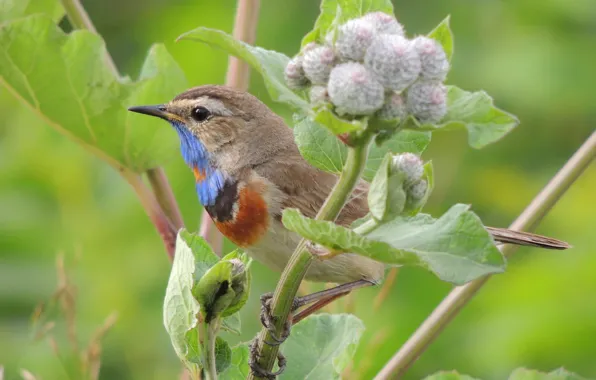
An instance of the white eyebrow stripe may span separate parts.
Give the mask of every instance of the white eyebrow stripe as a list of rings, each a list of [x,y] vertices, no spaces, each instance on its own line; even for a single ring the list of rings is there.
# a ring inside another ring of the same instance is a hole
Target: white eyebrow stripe
[[[197,99],[186,99],[176,102],[183,107],[190,107],[202,106],[208,109],[213,115],[220,116],[233,116],[233,112],[227,108],[223,102],[217,99],[205,96]]]

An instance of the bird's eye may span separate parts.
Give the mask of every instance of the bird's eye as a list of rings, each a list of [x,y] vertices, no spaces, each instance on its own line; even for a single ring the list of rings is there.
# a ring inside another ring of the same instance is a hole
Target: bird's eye
[[[206,108],[202,106],[194,107],[191,113],[193,119],[199,122],[202,122],[208,119],[211,115],[210,111]]]

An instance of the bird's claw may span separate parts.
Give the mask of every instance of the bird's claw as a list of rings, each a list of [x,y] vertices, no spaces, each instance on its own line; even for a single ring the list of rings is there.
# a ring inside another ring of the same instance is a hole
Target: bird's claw
[[[281,333],[281,336],[278,336],[276,330],[272,315],[271,314],[271,309],[270,305],[272,297],[272,293],[264,293],[260,298],[261,302],[261,306],[260,319],[262,324],[268,331],[270,335],[274,342],[265,341],[263,342],[271,346],[279,346],[289,337],[292,323],[290,318],[286,322]]]
[[[257,339],[255,339],[250,346],[249,366],[251,369],[252,373],[256,376],[264,378],[269,380],[273,380],[285,370],[287,363],[286,358],[279,351],[277,355],[278,366],[278,370],[274,372],[268,371],[260,367],[258,363],[259,357]]]

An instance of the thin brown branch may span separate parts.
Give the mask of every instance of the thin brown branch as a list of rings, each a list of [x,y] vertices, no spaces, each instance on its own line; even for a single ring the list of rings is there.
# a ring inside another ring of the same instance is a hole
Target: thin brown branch
[[[134,189],[146,212],[155,226],[163,241],[170,260],[173,260],[175,249],[177,231],[165,214],[160,206],[154,193],[151,192],[139,175],[124,168],[120,172],[121,174]]]
[[[238,0],[233,33],[234,38],[249,44],[255,44],[256,35],[260,5],[260,0]],[[248,64],[236,57],[230,56],[228,63],[228,69],[226,77],[226,85],[232,87],[245,91],[248,89],[250,74],[250,69]],[[221,250],[223,239],[222,235],[215,229],[210,217],[206,212],[203,212],[201,219],[200,235],[210,243],[214,251],[219,254]]]
[[[462,286],[456,287],[437,307],[376,376],[377,380],[401,377],[406,371],[438,336],[448,324],[471,299],[488,280],[491,276],[486,276]],[[580,176],[596,156],[596,132],[594,132],[536,197],[524,211],[509,227],[514,230],[530,231],[535,228],[566,191]],[[509,245],[503,245],[501,250],[505,256],[512,254],[517,246]]]
[[[146,174],[152,189],[162,209],[169,219],[176,230],[179,230],[184,227],[184,224],[180,210],[177,205],[175,197],[171,187],[169,185],[168,179],[163,168],[158,167],[153,169],[149,169]]]

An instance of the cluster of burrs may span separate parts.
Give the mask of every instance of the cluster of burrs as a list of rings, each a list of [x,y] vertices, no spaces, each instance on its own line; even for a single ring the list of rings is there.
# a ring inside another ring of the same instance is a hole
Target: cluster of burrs
[[[330,32],[321,45],[313,42],[306,45],[299,54],[288,63],[285,70],[285,78],[288,86],[294,89],[309,89],[311,103],[315,105],[330,103],[335,107],[335,112],[341,116],[356,116],[373,115],[383,120],[403,119],[408,115],[412,115],[422,122],[435,123],[440,121],[446,113],[446,89],[443,83],[449,70],[449,62],[441,44],[433,39],[423,36],[407,40],[403,27],[393,16],[380,12],[374,12],[349,21]]]
[[[428,188],[428,182],[424,178],[424,163],[418,155],[411,153],[403,153],[392,157],[392,173],[396,173],[401,172],[404,178],[403,183],[403,188],[406,194],[405,208],[412,209],[418,207],[425,198]]]

